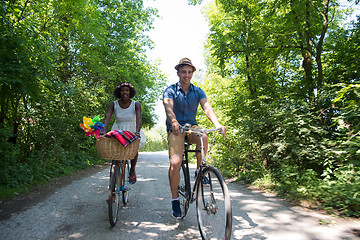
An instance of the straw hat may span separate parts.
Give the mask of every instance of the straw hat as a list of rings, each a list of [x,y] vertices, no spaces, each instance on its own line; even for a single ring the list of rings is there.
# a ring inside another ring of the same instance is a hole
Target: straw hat
[[[192,67],[193,67],[193,71],[195,72],[196,71],[196,67],[194,66],[189,58],[182,58],[179,62],[175,67],[175,68],[178,72],[178,68],[184,65],[188,65]]]

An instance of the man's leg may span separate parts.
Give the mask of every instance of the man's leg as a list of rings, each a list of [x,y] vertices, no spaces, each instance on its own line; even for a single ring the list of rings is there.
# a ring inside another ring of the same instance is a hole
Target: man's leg
[[[201,152],[197,152],[196,154],[197,162],[197,168],[195,172],[195,177],[197,176],[200,166],[202,159]],[[208,147],[208,139],[206,135],[203,135],[204,153],[204,157],[206,156]],[[198,136],[196,136],[195,141],[196,146],[196,150],[201,150],[201,138]],[[203,185],[204,187],[209,185],[209,181],[207,177],[204,177],[203,181]]]
[[[172,195],[172,199],[176,199],[179,197],[178,194],[178,187],[180,179],[180,170],[183,157],[183,155],[181,154],[174,154],[170,156],[170,165],[168,174],[171,191]]]
[[[196,144],[196,150],[201,150],[201,141],[199,136],[196,133],[192,133],[190,139],[190,143],[195,144]],[[208,139],[206,135],[203,135],[204,151],[205,156],[206,156],[208,147]],[[201,168],[200,167],[201,162],[202,158],[201,157],[201,152],[197,152],[196,154],[197,162],[197,169]]]
[[[172,216],[178,219],[180,219],[182,215],[178,193],[178,187],[180,179],[180,170],[183,157],[184,145],[184,134],[179,134],[181,135],[175,136],[171,131],[168,135],[169,153],[170,166],[168,174],[172,197]]]

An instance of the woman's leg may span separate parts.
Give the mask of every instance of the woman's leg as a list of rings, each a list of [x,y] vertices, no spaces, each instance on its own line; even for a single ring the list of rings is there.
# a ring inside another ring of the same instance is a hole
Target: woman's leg
[[[133,160],[131,160],[130,174],[129,179],[131,184],[134,184],[137,180],[135,171],[135,167],[138,159],[138,152]]]
[[[135,175],[135,168],[138,158],[138,152],[133,160],[131,160],[130,174],[130,178],[131,177]]]

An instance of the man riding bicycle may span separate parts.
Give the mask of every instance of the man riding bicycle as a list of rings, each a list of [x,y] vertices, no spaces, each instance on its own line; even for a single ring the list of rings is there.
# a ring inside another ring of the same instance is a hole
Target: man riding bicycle
[[[181,212],[179,198],[177,190],[180,178],[180,170],[183,157],[185,133],[180,133],[179,127],[187,123],[191,124],[192,126],[197,127],[196,117],[198,105],[200,104],[209,120],[214,124],[216,128],[221,128],[225,139],[226,127],[220,124],[216,115],[207,98],[205,93],[201,88],[194,86],[191,82],[193,74],[196,70],[190,59],[183,57],[175,67],[180,81],[171,85],[164,91],[163,98],[163,102],[167,118],[166,123],[168,135],[168,147],[170,164],[169,171],[169,180],[172,196],[172,213],[173,217],[178,219],[181,218]],[[189,134],[188,136],[190,144],[196,144],[196,150],[200,150],[200,138],[195,134]],[[201,161],[201,155],[198,151],[196,154],[197,162],[197,169],[199,168]],[[207,151],[208,144],[206,135],[203,136],[205,150],[205,154]]]

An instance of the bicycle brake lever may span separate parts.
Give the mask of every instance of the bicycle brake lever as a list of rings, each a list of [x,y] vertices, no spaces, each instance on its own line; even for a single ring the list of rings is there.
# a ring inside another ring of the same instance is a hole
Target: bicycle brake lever
[[[180,131],[182,134],[185,130],[189,130],[191,128],[191,124],[187,123],[185,124],[183,125],[185,126],[180,127]]]

